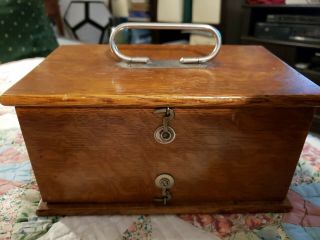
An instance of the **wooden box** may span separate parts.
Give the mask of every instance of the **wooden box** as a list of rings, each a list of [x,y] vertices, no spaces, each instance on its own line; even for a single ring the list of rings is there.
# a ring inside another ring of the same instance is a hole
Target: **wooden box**
[[[245,212],[286,211],[291,208],[285,198],[313,116],[314,108],[320,104],[320,88],[260,46],[223,46],[219,55],[205,67],[171,68],[138,68],[121,66],[110,55],[106,46],[101,45],[61,46],[23,79],[1,96],[1,104],[15,106],[32,165],[42,198],[38,211],[38,215],[132,214],[191,213],[218,212]],[[145,55],[157,59],[176,59],[182,56],[201,56],[210,50],[209,46],[124,46],[121,50],[129,55]],[[165,144],[159,143],[155,131],[165,123],[176,133],[172,143]],[[159,184],[157,177],[167,173],[167,179]]]

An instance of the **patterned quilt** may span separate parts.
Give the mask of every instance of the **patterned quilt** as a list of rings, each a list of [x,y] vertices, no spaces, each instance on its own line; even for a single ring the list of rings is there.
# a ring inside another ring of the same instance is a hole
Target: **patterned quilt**
[[[199,214],[172,216],[98,216],[76,217],[36,217],[35,212],[40,196],[16,116],[14,108],[0,105],[0,239],[133,239],[233,239],[238,240],[242,239],[273,240],[287,239],[300,240],[320,240],[320,138],[310,134],[307,138],[288,193],[289,198],[294,208],[290,213],[284,214],[267,213],[263,214],[232,214],[228,215],[214,214]],[[36,58],[0,65],[0,92],[2,92],[41,62],[42,58]]]

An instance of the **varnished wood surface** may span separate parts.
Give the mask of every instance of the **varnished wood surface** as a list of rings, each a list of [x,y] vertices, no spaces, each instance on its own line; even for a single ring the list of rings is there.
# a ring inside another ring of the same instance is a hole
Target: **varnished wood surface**
[[[236,107],[259,106],[280,106],[285,107],[320,106],[320,88],[277,58],[262,47],[256,46],[223,46],[219,55],[204,69],[137,69],[124,69],[117,65],[117,60],[111,57],[108,45],[80,45],[78,46],[62,46],[52,53],[49,57],[22,80],[5,93],[0,100],[3,105],[28,106],[93,106],[116,107],[149,108],[168,106],[179,107]],[[125,54],[136,56],[148,56],[154,59],[178,59],[183,56],[199,56],[207,53],[213,46],[197,46],[135,45],[122,47]]]
[[[219,213],[223,214],[240,213],[253,213],[274,212],[272,213],[281,212],[288,212],[292,209],[291,205],[287,199],[282,201],[238,202],[214,202],[202,204],[200,203],[184,205],[171,205],[169,204],[165,206],[160,204],[126,204],[80,203],[47,203],[41,201],[37,210],[36,214],[40,216],[61,216],[72,215],[70,216],[79,215],[98,215],[121,214],[129,215],[130,214],[180,214],[203,213]]]
[[[155,187],[154,180],[161,173],[171,174],[175,180],[175,184],[171,191],[173,196],[171,204],[191,204],[221,201],[282,201],[285,197],[307,134],[314,110],[310,108],[295,109],[291,108],[231,109],[175,109],[175,118],[171,124],[177,135],[173,143],[164,146],[156,142],[153,136],[154,130],[162,124],[162,118],[151,109],[63,108],[43,108],[17,107],[16,109],[33,168],[44,202],[97,203],[152,203],[154,198],[161,196],[160,189]]]

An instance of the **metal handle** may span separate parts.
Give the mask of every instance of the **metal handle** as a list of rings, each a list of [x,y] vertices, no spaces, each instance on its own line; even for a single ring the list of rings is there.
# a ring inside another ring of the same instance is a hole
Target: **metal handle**
[[[203,24],[194,24],[172,23],[123,23],[114,28],[110,36],[109,40],[111,52],[115,55],[120,59],[126,62],[137,63],[147,63],[152,60],[147,57],[132,57],[122,54],[119,50],[116,44],[114,39],[117,34],[124,29],[167,29],[174,30],[172,29],[191,30],[206,31],[212,33],[215,40],[215,45],[212,51],[206,56],[200,57],[194,58],[196,57],[183,57],[180,59],[180,63],[204,63],[214,58],[218,53],[221,47],[222,40],[221,39],[221,35],[219,31],[215,28],[209,25]]]

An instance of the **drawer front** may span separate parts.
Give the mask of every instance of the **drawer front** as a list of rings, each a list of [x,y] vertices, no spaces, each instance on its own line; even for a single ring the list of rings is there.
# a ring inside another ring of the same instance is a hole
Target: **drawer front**
[[[313,108],[290,109],[284,108],[245,109],[174,109],[175,117],[169,123],[176,133],[176,138],[169,144],[159,144],[154,137],[154,132],[162,123],[162,114],[155,114],[153,109],[117,109],[95,108],[47,108],[19,107],[16,109],[31,161],[43,200],[47,202],[94,202],[123,203],[127,202],[148,203],[161,196],[161,190],[155,184],[156,176],[165,173],[170,174],[174,179],[174,184],[170,191],[172,204],[177,203],[220,201],[280,200],[285,197],[313,115]]]

